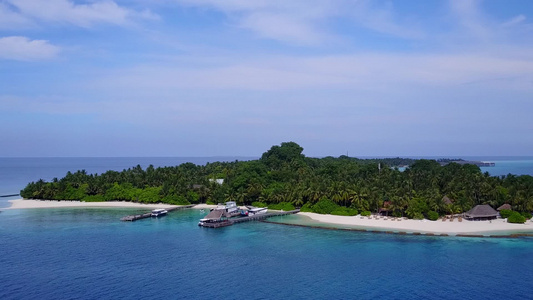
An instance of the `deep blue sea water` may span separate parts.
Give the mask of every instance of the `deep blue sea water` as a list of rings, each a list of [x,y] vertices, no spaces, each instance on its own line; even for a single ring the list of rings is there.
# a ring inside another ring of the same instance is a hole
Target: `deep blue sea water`
[[[49,209],[3,210],[0,214],[0,299],[125,299],[140,298],[201,299],[414,299],[530,299],[533,288],[533,238],[508,239],[406,236],[295,227],[259,222],[244,223],[216,230],[197,227],[197,220],[206,214],[194,209],[174,212],[160,219],[148,219],[135,222],[121,222],[119,217],[139,211],[135,209],[62,208]],[[112,169],[119,170],[140,164],[145,168],[149,163],[158,166],[183,163],[178,159],[133,159],[0,159],[0,188],[7,193],[20,189],[29,181],[63,176],[68,171],[84,169],[91,173]],[[505,174],[529,165],[522,174],[533,174],[533,160],[523,159],[525,163],[511,163]],[[5,199],[0,201],[0,207],[8,205]]]

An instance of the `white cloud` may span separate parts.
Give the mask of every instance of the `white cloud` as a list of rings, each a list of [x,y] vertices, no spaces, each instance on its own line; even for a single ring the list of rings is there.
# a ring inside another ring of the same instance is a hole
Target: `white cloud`
[[[450,0],[449,2],[456,30],[451,38],[464,44],[477,45],[479,48],[496,47],[502,44],[529,44],[533,41],[531,33],[533,30],[533,25],[526,22],[526,15],[520,14],[508,20],[499,20],[495,14],[490,14],[485,11],[481,0]]]
[[[60,48],[51,44],[45,40],[30,40],[29,38],[20,36],[12,36],[0,38],[0,59],[18,60],[25,61],[32,61],[50,59],[55,57],[60,53]]]
[[[25,0],[5,0],[13,9],[9,9],[7,5],[0,6],[0,16],[10,19],[15,20],[19,23],[31,23],[35,21],[55,22],[71,24],[82,27],[90,27],[100,23],[106,23],[120,25],[129,25],[134,18],[153,19],[158,17],[156,15],[147,10],[140,12],[125,8],[112,1],[107,0],[90,2],[86,4],[76,4],[69,0],[49,0],[45,1]],[[0,28],[10,28],[10,24],[0,21]]]
[[[266,38],[279,40],[291,43],[315,44],[326,38],[321,33],[310,24],[308,24],[304,21],[293,18],[289,15],[268,13],[254,13],[248,15],[241,20],[240,26],[253,30],[262,37]]]
[[[28,19],[21,15],[12,11],[5,3],[0,2],[0,29],[10,29],[23,28],[31,26],[32,22]]]
[[[501,25],[503,27],[511,27],[516,25],[521,24],[526,20],[526,17],[523,15],[519,15],[506,22]]]
[[[219,62],[210,68],[197,68],[193,65],[206,65],[201,59],[195,61],[194,57],[187,60],[194,66],[187,68],[179,64],[139,66],[115,72],[102,77],[95,85],[104,88],[114,89],[155,90],[207,89],[252,90],[266,91],[335,88],[379,91],[386,87],[391,90],[409,87],[456,87],[467,84],[472,84],[494,88],[532,90],[533,59],[531,55],[519,57],[475,53],[407,55],[403,54],[374,54],[368,53],[339,56],[313,57],[299,57],[295,56],[275,57],[268,56],[245,59],[235,63],[235,57],[218,57]]]
[[[286,42],[304,44],[316,44],[336,39],[338,34],[320,28],[327,28],[323,24],[328,21],[343,19],[354,27],[361,26],[371,30],[403,38],[420,38],[424,36],[422,31],[400,24],[396,18],[395,10],[389,5],[379,6],[368,1],[326,0],[308,1],[300,0],[282,1],[284,0],[258,1],[230,0],[226,1],[208,0],[177,0],[179,3],[195,7],[205,7],[221,11],[227,14],[232,21],[238,26],[252,31],[262,37]]]

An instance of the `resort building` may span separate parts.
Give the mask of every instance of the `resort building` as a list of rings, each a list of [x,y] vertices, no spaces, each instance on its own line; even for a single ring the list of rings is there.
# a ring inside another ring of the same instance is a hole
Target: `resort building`
[[[507,204],[504,204],[496,209],[498,210],[496,211],[505,210],[512,210],[512,209],[511,205],[506,203]]]
[[[442,201],[445,205],[449,205],[453,204],[454,200],[450,199],[449,197],[445,195],[442,199]]]
[[[475,207],[465,213],[465,218],[472,220],[490,220],[495,219],[498,217],[499,213],[490,206],[488,205],[476,205]]]

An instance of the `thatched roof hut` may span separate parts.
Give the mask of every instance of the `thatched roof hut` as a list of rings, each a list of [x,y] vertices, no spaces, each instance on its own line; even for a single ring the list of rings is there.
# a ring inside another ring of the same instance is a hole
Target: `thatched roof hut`
[[[227,213],[223,210],[213,210],[203,219],[218,221],[223,219],[221,218],[225,218],[229,217]]]
[[[442,199],[443,203],[447,205],[453,204],[454,200],[450,199],[449,197],[445,195]]]
[[[512,209],[511,205],[506,203],[507,204],[504,204],[497,208],[497,211],[504,210],[512,210]]]
[[[475,207],[465,213],[465,217],[469,219],[478,220],[485,220],[496,219],[498,215],[498,212],[488,205],[476,205]]]

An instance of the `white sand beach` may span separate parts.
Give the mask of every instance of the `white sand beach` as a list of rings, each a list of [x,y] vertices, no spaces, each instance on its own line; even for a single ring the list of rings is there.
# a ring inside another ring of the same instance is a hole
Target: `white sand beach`
[[[176,207],[179,205],[159,204],[145,204],[121,201],[105,202],[91,202],[69,201],[45,200],[33,200],[17,199],[15,200],[10,200],[11,205],[8,209],[20,209],[43,208],[53,208],[76,207],[112,207],[135,208],[144,208],[148,209],[167,208]]]
[[[198,204],[193,207],[196,209],[210,209],[218,207],[216,206],[218,205],[204,204]]]
[[[326,215],[304,212],[300,212],[299,215],[303,215],[319,222],[339,225],[354,226],[370,229],[395,231],[400,232],[413,232],[454,235],[461,234],[481,234],[489,232],[495,234],[499,232],[506,234],[509,232],[529,232],[533,233],[533,222],[528,220],[525,224],[515,224],[509,223],[504,219],[498,219],[490,221],[472,221],[464,220],[460,222],[456,219],[452,222],[449,220],[444,221],[440,220],[435,221],[423,220],[408,220],[402,219],[401,221],[382,218],[378,219],[358,216],[346,216]]]
[[[44,208],[55,208],[78,207],[106,207],[139,208],[153,209],[177,207],[181,205],[173,205],[161,203],[157,204],[146,204],[123,201],[94,202],[69,201],[61,200],[63,201],[53,200],[36,200],[17,199],[8,201],[12,205],[6,209],[21,209]],[[204,204],[199,204],[192,207],[195,209],[209,209],[216,208],[218,205]]]

